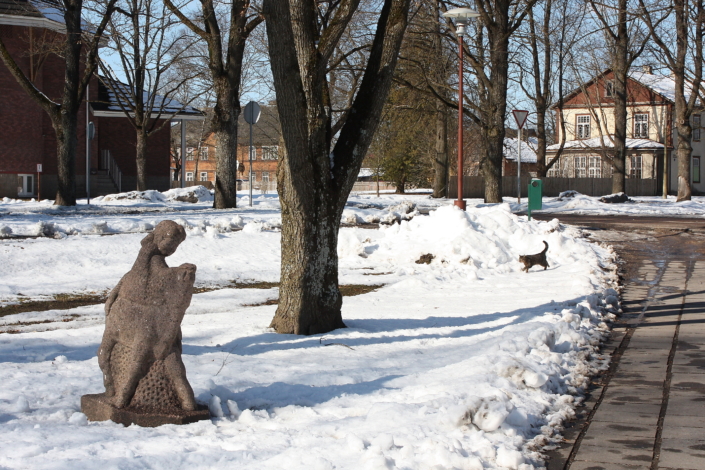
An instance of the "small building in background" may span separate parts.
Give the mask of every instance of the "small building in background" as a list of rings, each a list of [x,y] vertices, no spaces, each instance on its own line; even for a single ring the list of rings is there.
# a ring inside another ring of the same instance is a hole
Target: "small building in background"
[[[280,155],[281,130],[279,126],[278,113],[274,101],[267,105],[261,105],[261,113],[260,120],[252,126],[252,187],[258,191],[272,191],[276,189],[276,170]],[[216,178],[216,158],[217,144],[214,133],[207,130],[207,125],[203,126],[199,123],[192,123],[187,130],[187,141],[185,165],[185,186],[200,185],[213,189]],[[250,171],[250,128],[241,113],[238,123],[238,190],[247,190]],[[177,160],[180,156],[180,127],[175,125],[172,129],[172,153]],[[202,137],[198,134],[201,127],[205,129]],[[178,178],[175,165],[172,169]],[[171,185],[180,185],[180,182],[175,182]]]
[[[528,175],[533,177],[537,177],[537,158],[536,149],[539,141],[534,137],[529,137],[521,141],[521,172],[524,176]],[[518,138],[505,137],[504,142],[504,154],[502,172],[503,176],[517,176],[517,157],[519,150],[519,142]]]

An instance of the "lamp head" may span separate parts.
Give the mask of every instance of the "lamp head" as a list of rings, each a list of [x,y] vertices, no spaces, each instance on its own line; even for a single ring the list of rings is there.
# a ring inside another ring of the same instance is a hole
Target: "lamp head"
[[[469,22],[470,18],[475,18],[481,15],[477,12],[468,8],[456,8],[449,10],[441,15],[444,17],[453,19],[453,20],[456,25],[456,33],[460,36],[464,35],[465,31],[465,27]]]

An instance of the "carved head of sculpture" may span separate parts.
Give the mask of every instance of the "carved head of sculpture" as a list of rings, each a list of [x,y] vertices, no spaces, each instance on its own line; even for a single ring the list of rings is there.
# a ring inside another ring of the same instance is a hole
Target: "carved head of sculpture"
[[[151,244],[162,256],[169,256],[173,254],[186,237],[186,233],[183,227],[170,220],[166,220],[159,223],[151,234],[144,238],[141,243],[144,248]]]

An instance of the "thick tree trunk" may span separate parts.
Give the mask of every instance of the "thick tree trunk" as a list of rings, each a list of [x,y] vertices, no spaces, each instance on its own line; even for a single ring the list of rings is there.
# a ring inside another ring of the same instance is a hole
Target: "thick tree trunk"
[[[505,121],[507,102],[508,72],[509,66],[508,54],[510,33],[508,22],[508,5],[506,10],[498,8],[495,12],[495,24],[488,27],[488,42],[493,45],[489,52],[489,57],[491,65],[490,87],[487,91],[486,103],[482,103],[483,109],[482,113],[485,124],[483,127],[486,153],[482,163],[482,168],[485,184],[484,202],[489,203],[502,203],[502,162],[504,153]]]
[[[625,64],[621,59],[614,61],[620,63],[621,70],[617,69],[614,74],[614,115],[615,119],[614,142],[614,151],[612,157],[612,165],[613,169],[612,182],[612,193],[616,193],[625,192],[626,164],[627,113],[627,95],[626,84],[628,71]]]
[[[314,2],[301,0],[264,0],[263,11],[266,20],[271,63],[286,154],[281,158],[277,168],[278,188],[282,210],[282,256],[279,304],[271,325],[278,333],[301,334],[317,334],[344,327],[341,311],[342,300],[338,287],[337,239],[341,215],[379,121],[384,103],[389,91],[399,49],[406,25],[409,0],[384,0],[366,69],[348,117],[341,129],[335,148],[331,149],[331,107],[327,100],[326,68],[328,59],[354,9],[342,14],[335,23],[322,31],[318,31]],[[337,8],[347,8],[354,4],[343,3]]]
[[[76,205],[76,171],[77,131],[77,113],[58,113],[58,116],[52,120],[57,139],[58,186],[55,202],[55,205],[70,206]]]
[[[536,103],[537,111],[536,121],[537,123],[537,146],[536,150],[537,158],[537,177],[546,177],[548,169],[546,159],[546,152],[547,140],[545,116],[546,110],[545,101],[542,97],[537,99]],[[539,107],[542,111],[538,111]]]
[[[337,203],[325,188],[311,183],[313,179],[319,180],[320,176],[304,182],[286,155],[278,166],[278,191],[280,196],[282,217],[281,260],[281,277],[278,308],[270,326],[279,333],[308,335],[322,333],[345,327],[341,315],[342,297],[338,288],[338,267],[337,244],[341,210],[336,207]],[[308,168],[307,175],[316,172],[316,168]]]
[[[612,179],[612,193],[625,192],[626,164],[627,114],[627,86],[629,66],[629,39],[627,11],[627,0],[619,0],[617,33],[614,39],[614,47],[612,56],[614,80],[613,89],[615,128],[614,133],[614,151],[612,157],[613,174]]]
[[[137,179],[137,191],[143,191],[147,190],[147,133],[140,129],[136,134],[136,157]]]
[[[237,135],[238,125],[237,121],[241,111],[238,98],[240,90],[224,89],[230,85],[223,79],[220,85],[224,90],[217,92],[217,101],[214,111],[212,125],[216,140],[216,175],[214,203],[213,207],[217,209],[232,208],[236,207],[237,201],[237,148],[238,140]],[[216,89],[219,83],[216,82]]]
[[[691,200],[692,193],[691,186],[691,158],[692,148],[691,143],[692,131],[687,114],[685,109],[677,110],[676,113],[677,148],[676,148],[678,167],[678,190],[677,201]],[[676,108],[678,108],[678,96],[676,102]]]
[[[437,100],[436,105],[436,131],[435,148],[434,171],[433,198],[440,198],[447,197],[448,158],[447,133],[448,135],[447,116],[447,106],[443,103]]]

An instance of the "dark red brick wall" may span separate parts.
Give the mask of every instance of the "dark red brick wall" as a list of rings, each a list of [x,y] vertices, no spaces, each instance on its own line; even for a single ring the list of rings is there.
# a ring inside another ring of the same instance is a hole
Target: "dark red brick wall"
[[[108,149],[125,176],[136,176],[136,133],[135,129],[126,117],[101,117],[96,119],[98,132],[97,138],[101,151]],[[158,176],[168,177],[170,164],[170,128],[168,124],[160,130],[149,137],[147,147],[147,176]]]
[[[43,173],[48,176],[57,174],[57,144],[56,135],[48,115],[20,86],[4,65],[0,62],[0,173],[36,173],[36,164],[43,163]],[[91,143],[91,168],[99,168],[100,149],[109,149],[117,159],[125,175],[136,175],[135,154],[135,131],[125,117],[106,118],[90,117],[96,126],[97,138]],[[50,98],[59,101],[63,90],[64,74],[64,62],[60,57],[53,55],[46,58],[35,80],[35,85]],[[169,177],[169,126],[166,127],[150,138],[148,146],[149,161],[148,176]],[[25,27],[1,25],[0,34],[10,53],[25,73],[29,74],[28,40],[29,28]],[[76,174],[85,177],[86,108],[84,103],[79,111],[78,122],[76,164]],[[94,76],[90,86],[90,99],[98,99],[98,81]],[[44,34],[44,30],[35,29],[35,33]],[[43,197],[54,197],[44,193]]]

